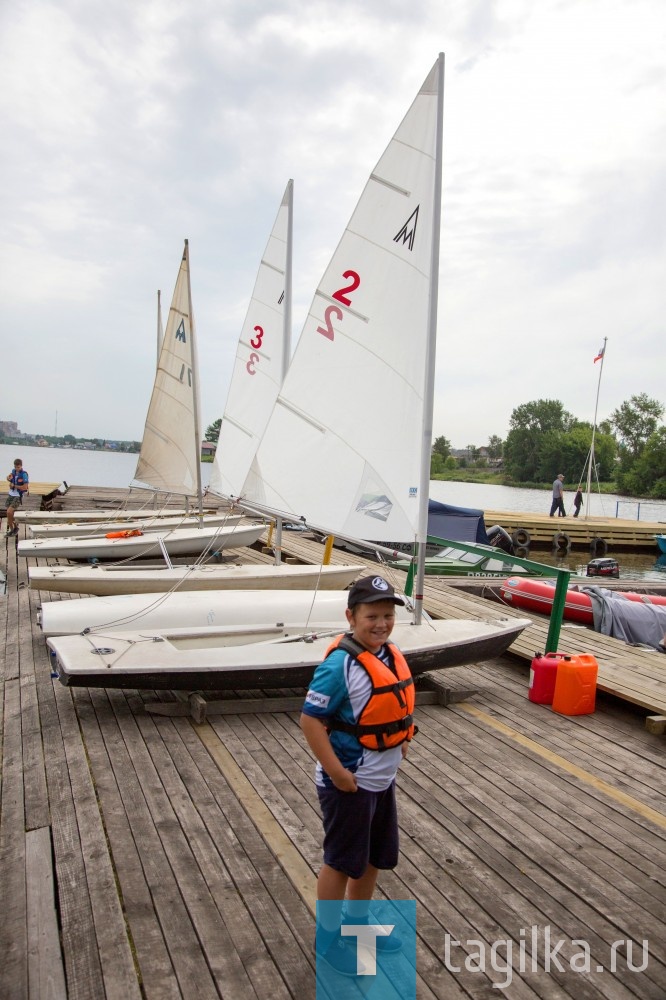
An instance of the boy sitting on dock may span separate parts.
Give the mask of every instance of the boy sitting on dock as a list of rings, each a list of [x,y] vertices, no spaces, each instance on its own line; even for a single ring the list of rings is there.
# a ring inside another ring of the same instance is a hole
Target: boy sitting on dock
[[[340,929],[341,922],[368,923],[368,912],[379,870],[395,868],[398,860],[398,827],[394,777],[415,731],[413,723],[414,686],[409,667],[397,647],[388,641],[395,622],[395,605],[405,605],[388,582],[378,575],[359,579],[349,591],[346,615],[352,631],[336,638],[313,676],[302,710],[301,727],[317,759],[316,784],[323,818],[324,836],[324,862],[317,881],[317,898],[321,901],[339,901],[339,905],[319,909],[316,942],[317,956],[344,975],[356,975],[356,955]],[[377,939],[377,948],[386,952],[401,950],[401,941],[393,935]],[[345,915],[341,906],[347,894]]]

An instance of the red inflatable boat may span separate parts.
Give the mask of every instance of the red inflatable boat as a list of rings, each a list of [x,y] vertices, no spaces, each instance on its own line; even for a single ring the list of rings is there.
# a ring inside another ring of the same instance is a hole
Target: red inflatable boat
[[[542,579],[510,577],[501,584],[500,593],[504,601],[519,608],[547,615],[551,614],[555,585],[554,581]],[[583,591],[575,589],[568,589],[564,609],[564,618],[573,621],[588,625],[593,625],[592,601],[588,594]],[[617,591],[616,596],[632,601],[662,605],[666,605],[666,596]]]

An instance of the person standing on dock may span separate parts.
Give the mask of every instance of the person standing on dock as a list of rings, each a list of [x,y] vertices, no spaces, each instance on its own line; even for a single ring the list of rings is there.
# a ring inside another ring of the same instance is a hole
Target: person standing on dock
[[[9,484],[9,492],[6,499],[7,521],[7,535],[14,535],[18,533],[18,526],[14,522],[14,510],[22,504],[23,494],[28,492],[29,477],[27,472],[22,468],[22,459],[18,458],[14,462],[14,468],[6,477]]]
[[[556,511],[558,511],[558,516],[562,517],[566,516],[563,497],[563,488],[564,474],[559,473],[553,484],[552,495],[552,502],[549,516],[553,517]]]
[[[317,881],[317,900],[326,904],[318,909],[316,940],[317,957],[342,974],[354,974],[357,959],[340,925],[370,923],[368,914],[379,870],[396,868],[399,852],[395,778],[415,729],[413,723],[414,685],[409,668],[400,650],[388,640],[395,623],[395,606],[405,604],[386,580],[376,575],[357,580],[349,591],[346,616],[352,631],[336,637],[313,677],[302,709],[301,728],[317,760],[316,784],[324,825],[324,862]],[[387,953],[401,950],[402,942],[395,934],[377,940],[377,948]]]
[[[573,517],[578,518],[580,511],[583,501],[583,495],[579,484],[574,499],[574,512]]]

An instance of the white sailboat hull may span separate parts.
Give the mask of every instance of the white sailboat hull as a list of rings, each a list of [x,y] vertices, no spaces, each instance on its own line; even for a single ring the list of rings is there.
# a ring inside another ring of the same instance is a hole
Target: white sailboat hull
[[[103,596],[126,594],[163,593],[175,589],[183,591],[293,589],[342,590],[362,573],[365,567],[361,565],[229,565],[207,564],[200,566],[183,566],[142,569],[138,567],[71,566],[29,567],[28,572],[31,589]]]
[[[169,631],[173,629],[211,627],[229,629],[241,641],[245,631],[259,627],[277,629],[277,635],[330,626],[344,628],[346,624],[347,593],[343,591],[280,590],[246,591],[230,590],[85,598],[44,603],[39,614],[39,622],[45,636],[65,635],[82,632],[86,629],[101,630],[101,636],[108,631]]]
[[[85,561],[92,559],[117,560],[133,557],[160,557],[161,551],[159,540],[163,541],[169,555],[197,556],[210,547],[213,551],[221,548],[251,545],[261,537],[265,530],[265,524],[234,526],[227,528],[214,526],[199,528],[173,529],[166,531],[154,531],[127,538],[102,538],[88,537],[32,539],[19,541],[18,554],[28,557],[49,557]]]
[[[113,688],[211,690],[304,686],[308,684],[316,667],[324,658],[331,640],[331,635],[302,642],[275,636],[262,641],[260,632],[247,635],[240,645],[231,645],[235,640],[233,626],[227,630],[216,628],[170,630],[166,632],[115,632],[107,630],[98,635],[72,635],[48,638],[47,642],[54,654],[55,670],[64,685]],[[415,677],[426,671],[482,661],[504,652],[530,622],[526,619],[500,619],[493,621],[449,620],[395,626],[391,638],[403,651]]]
[[[48,538],[104,536],[108,532],[128,530],[139,530],[143,532],[164,531],[174,528],[195,528],[201,525],[206,527],[215,526],[231,527],[242,520],[243,515],[230,515],[223,513],[204,515],[200,518],[196,516],[152,517],[130,520],[114,520],[112,516],[104,522],[79,522],[42,525],[29,525],[30,536],[34,538]]]
[[[147,507],[120,510],[114,509],[107,509],[56,511],[19,510],[14,513],[16,521],[23,524],[48,525],[63,524],[76,522],[81,523],[104,523],[111,519],[119,521],[132,520],[143,518],[191,516],[193,512],[191,506],[188,510],[165,508],[156,511]]]

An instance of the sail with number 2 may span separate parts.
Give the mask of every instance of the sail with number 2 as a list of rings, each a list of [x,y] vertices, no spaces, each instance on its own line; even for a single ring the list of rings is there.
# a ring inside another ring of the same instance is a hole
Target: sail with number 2
[[[441,172],[440,168],[443,60],[440,56],[370,177],[317,290],[291,363],[241,495],[255,504],[304,517],[310,524],[360,539],[413,542],[426,529],[428,477],[423,494],[422,445],[426,438],[429,470],[434,360],[433,300],[436,308]]]

